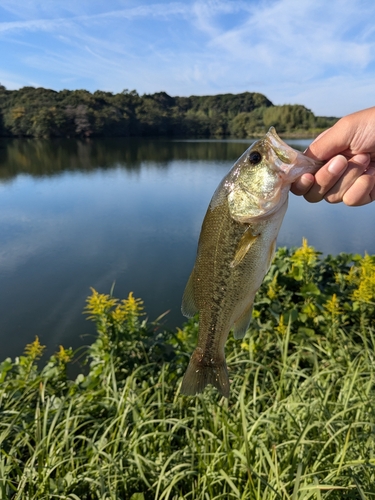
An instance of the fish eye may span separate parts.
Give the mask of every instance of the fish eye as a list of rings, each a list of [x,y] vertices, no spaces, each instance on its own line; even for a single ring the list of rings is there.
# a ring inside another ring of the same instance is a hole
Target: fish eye
[[[262,155],[257,151],[253,151],[250,153],[248,158],[251,165],[256,165],[260,163],[262,159]]]

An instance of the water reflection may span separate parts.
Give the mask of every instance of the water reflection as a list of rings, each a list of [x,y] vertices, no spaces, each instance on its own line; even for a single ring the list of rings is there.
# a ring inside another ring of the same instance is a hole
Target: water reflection
[[[18,140],[0,141],[0,351],[0,357],[19,355],[26,344],[38,335],[52,353],[60,344],[76,347],[91,341],[94,330],[81,314],[91,285],[101,292],[108,293],[113,283],[118,296],[125,297],[130,290],[143,299],[151,320],[168,309],[167,324],[173,328],[185,321],[180,312],[181,295],[195,258],[196,246],[202,220],[209,201],[216,186],[234,162],[249,145],[249,141],[182,141],[105,139],[88,141],[66,140]],[[323,203],[312,205],[293,195],[279,238],[279,245],[299,245],[303,236],[324,253],[344,251],[375,253],[373,233],[373,206],[352,209],[339,205],[333,206]],[[309,141],[294,141],[292,146],[304,149]]]
[[[163,139],[128,139],[108,138],[99,140],[89,139],[85,140],[65,139],[48,140],[44,139],[22,139],[0,140],[0,179],[10,179],[22,173],[38,176],[47,176],[69,171],[90,171],[98,169],[109,169],[120,166],[128,170],[140,169],[145,163],[151,162],[161,168],[167,168],[171,161],[218,161],[223,162],[235,160],[244,150],[250,141],[171,141]]]

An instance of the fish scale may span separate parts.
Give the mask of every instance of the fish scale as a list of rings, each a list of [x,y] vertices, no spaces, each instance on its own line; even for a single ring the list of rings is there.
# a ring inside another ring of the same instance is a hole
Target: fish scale
[[[233,327],[235,338],[243,338],[250,324],[254,298],[272,261],[276,245],[276,240],[288,203],[288,195],[291,183],[304,172],[316,172],[322,164],[306,157],[283,142],[277,135],[273,126],[262,139],[255,142],[238,160],[219,185],[212,198],[203,222],[198,244],[197,258],[183,295],[182,313],[189,318],[199,311],[199,328],[197,346],[192,355],[181,385],[181,394],[192,395],[202,392],[208,384],[214,385],[223,396],[229,397],[229,378],[225,358],[225,345],[229,332]]]

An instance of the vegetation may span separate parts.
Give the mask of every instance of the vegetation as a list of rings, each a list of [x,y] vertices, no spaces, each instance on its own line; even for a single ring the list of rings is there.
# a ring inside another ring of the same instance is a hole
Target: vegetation
[[[7,359],[0,364],[0,499],[165,499],[248,499],[252,500],[375,499],[375,391],[374,387],[375,365],[375,257],[344,254],[323,257],[304,240],[302,247],[294,250],[280,248],[257,297],[253,323],[248,336],[241,342],[230,339],[227,346],[227,357],[232,382],[230,400],[221,399],[211,387],[195,398],[179,396],[180,382],[197,335],[197,318],[192,319],[177,333],[165,332],[156,324],[144,320],[142,301],[132,295],[121,301],[93,290],[87,301],[86,313],[97,326],[98,337],[87,353],[88,372],[71,381],[66,373],[74,353],[63,347],[39,369],[36,362],[44,350],[37,339],[26,347],[24,355],[15,360]]]
[[[228,94],[209,96],[172,97],[164,92],[141,96],[135,91],[125,90],[118,94],[100,91],[92,93],[85,90],[65,90],[58,92],[45,88],[24,87],[19,90],[11,91],[0,85],[0,136],[9,137],[44,137],[141,136],[215,137],[220,136],[247,137],[264,133],[271,125],[275,125],[279,132],[288,135],[295,134],[307,136],[315,135],[335,122],[335,117],[315,117],[311,111],[300,105],[275,106],[264,95],[257,93]]]
[[[240,141],[213,141],[199,140],[192,145],[190,141],[182,140],[171,140],[167,138],[103,138],[99,140],[81,139],[23,139],[15,138],[11,139],[0,139],[0,180],[14,179],[18,174],[26,174],[34,176],[52,176],[59,172],[85,172],[94,171],[98,169],[111,169],[120,166],[124,169],[136,171],[140,169],[145,162],[152,162],[162,168],[173,162],[181,160],[216,162],[227,162],[228,167],[241,156],[246,148],[252,143],[250,139],[247,145]],[[292,146],[298,148],[298,145]]]

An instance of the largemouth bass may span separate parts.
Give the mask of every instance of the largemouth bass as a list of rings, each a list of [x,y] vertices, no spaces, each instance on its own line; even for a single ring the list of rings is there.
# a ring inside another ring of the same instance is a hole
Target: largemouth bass
[[[182,313],[189,318],[199,311],[199,330],[197,346],[192,355],[182,382],[181,394],[192,395],[202,392],[207,384],[213,384],[224,397],[229,397],[229,380],[224,349],[229,332],[233,327],[235,339],[243,338],[250,324],[254,298],[271,264],[275,251],[277,237],[287,208],[290,185],[302,174],[308,172],[315,173],[322,165],[296,151],[281,140],[272,126],[266,135],[252,144],[238,160],[216,189],[204,219],[199,240],[196,261],[183,295]]]

